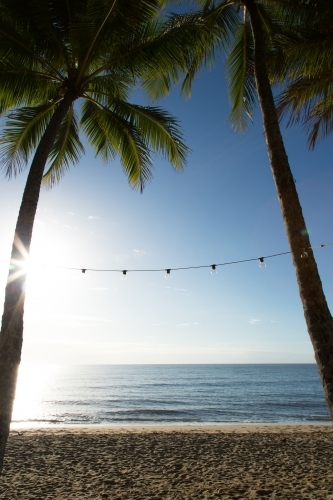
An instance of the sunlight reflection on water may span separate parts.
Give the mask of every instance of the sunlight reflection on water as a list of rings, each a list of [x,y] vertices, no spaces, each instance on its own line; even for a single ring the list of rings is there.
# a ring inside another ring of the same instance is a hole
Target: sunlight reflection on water
[[[15,422],[19,422],[19,426],[22,427],[23,423],[28,427],[41,425],[40,423],[31,421],[33,415],[42,421],[45,411],[45,401],[49,400],[55,384],[61,372],[66,368],[60,365],[49,365],[27,364],[21,364],[19,371],[15,401],[13,411],[11,429],[16,426]]]

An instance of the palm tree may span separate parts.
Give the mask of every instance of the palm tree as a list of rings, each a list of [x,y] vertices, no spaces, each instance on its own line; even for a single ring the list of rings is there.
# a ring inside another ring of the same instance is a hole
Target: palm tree
[[[283,21],[289,25],[294,22],[299,27],[300,20],[299,11],[308,4],[308,0],[241,0],[237,1],[229,0],[212,1],[208,0],[194,0],[203,6],[202,15],[207,19],[214,20],[219,26],[224,18],[230,19],[231,11],[238,12],[238,25],[231,34],[231,45],[227,37],[219,41],[219,47],[229,51],[227,62],[227,75],[232,108],[230,119],[232,125],[244,131],[257,98],[260,104],[267,147],[271,170],[273,175],[298,283],[300,296],[309,335],[313,346],[314,352],[330,413],[333,420],[333,319],[328,307],[315,260],[292,173],[284,145],[267,69],[266,59],[273,49],[276,35],[283,33]],[[189,92],[196,73],[207,60],[207,54],[215,48],[207,46],[198,50],[195,56],[189,63],[189,69],[182,87],[183,92]]]
[[[65,2],[57,0],[30,0],[23,3],[19,0],[1,0],[0,6],[0,110],[6,121],[0,140],[2,165],[8,177],[15,175],[26,166],[33,155],[19,212],[11,255],[11,266],[7,282],[0,340],[0,473],[9,431],[23,336],[24,294],[25,275],[20,268],[23,259],[29,252],[35,215],[41,186],[51,187],[59,181],[71,164],[77,163],[85,150],[78,134],[80,129],[98,157],[107,162],[118,155],[131,187],[142,190],[151,177],[152,160],[150,150],[163,154],[176,170],[182,170],[187,151],[177,122],[170,114],[160,108],[134,105],[128,100],[144,72],[148,69],[154,74],[168,70],[172,82],[186,66],[185,40],[188,48],[218,37],[218,29],[203,26],[200,17],[184,15],[176,18],[166,15],[161,20],[158,16],[168,0],[73,0]]]
[[[298,23],[288,27],[286,31],[278,37],[278,49],[272,58],[271,75],[274,80],[285,87],[277,100],[277,110],[280,118],[289,115],[287,125],[301,122],[308,133],[308,144],[310,149],[314,148],[318,141],[323,139],[333,131],[333,74],[332,70],[333,60],[332,38],[333,34],[333,5],[331,1],[325,0],[312,0],[301,13],[301,18]]]

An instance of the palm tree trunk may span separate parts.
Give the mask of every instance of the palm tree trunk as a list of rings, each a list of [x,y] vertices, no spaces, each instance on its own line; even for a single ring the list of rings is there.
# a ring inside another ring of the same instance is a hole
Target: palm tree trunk
[[[265,45],[258,12],[254,0],[242,0],[249,13],[254,41],[254,62],[256,83],[263,119],[264,129],[270,163],[275,183],[295,269],[308,332],[313,345],[315,356],[332,420],[333,420],[333,319],[328,307],[314,256],[310,246],[311,246],[294,181],[284,146],[267,71],[265,57]],[[301,258],[303,249],[307,250],[308,258]]]
[[[11,256],[11,266],[8,277],[5,295],[4,307],[0,337],[0,474],[2,469],[7,439],[8,438],[15,393],[18,369],[20,363],[23,338],[23,322],[25,293],[24,289],[26,278],[25,274],[19,275],[20,267],[14,263],[24,260],[24,256],[29,252],[34,222],[44,169],[49,155],[62,122],[75,98],[68,92],[54,113],[36,150],[29,172],[23,196],[16,226]],[[15,278],[16,271],[18,276]]]

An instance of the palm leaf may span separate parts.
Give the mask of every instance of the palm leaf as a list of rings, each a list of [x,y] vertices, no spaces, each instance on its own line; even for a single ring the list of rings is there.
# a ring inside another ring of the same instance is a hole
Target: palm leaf
[[[6,64],[12,67],[17,67],[40,71],[41,68],[45,69],[56,77],[61,77],[61,73],[52,63],[52,59],[49,52],[44,45],[46,42],[46,37],[41,35],[34,38],[31,35],[31,31],[35,33],[39,30],[31,30],[29,24],[22,29],[21,27],[22,23],[0,18],[0,58],[1,64]],[[44,51],[39,50],[41,45]]]
[[[43,182],[44,186],[51,188],[61,180],[61,179],[69,169],[71,165],[78,163],[84,150],[84,148],[79,138],[79,132],[74,109],[73,105],[62,123],[54,145],[49,156],[49,167],[43,178]]]
[[[9,177],[17,175],[27,164],[29,157],[37,146],[41,138],[52,115],[54,104],[50,103],[48,104],[32,107],[25,107],[17,109],[10,113],[5,124],[0,143],[0,156],[2,167],[5,171],[5,175]]]
[[[101,106],[97,103],[88,100],[83,103],[83,112],[81,121],[82,127],[87,136],[89,142],[98,156],[107,161],[110,156],[119,155],[124,171],[131,186],[135,188],[143,189],[146,182],[151,179],[151,174],[152,162],[150,156],[150,152],[139,131],[134,125],[111,110]]]
[[[310,149],[314,149],[317,142],[326,138],[329,134],[333,132],[333,89],[331,84],[326,96],[317,100],[304,122],[309,135],[308,136],[308,144]]]
[[[94,74],[94,76],[111,66],[109,63],[104,63],[111,57],[113,60],[115,54],[120,54],[124,47],[131,39],[135,38],[135,34],[139,27],[144,25],[157,15],[160,5],[159,0],[136,0],[136,2],[125,2],[118,0],[107,0],[109,1],[88,2],[84,18],[84,24],[79,20],[73,26],[73,35],[79,42],[79,50],[78,79],[90,72],[93,66],[96,71],[97,61],[100,61],[99,68]]]
[[[46,103],[52,99],[56,100],[56,88],[60,83],[51,75],[34,71],[29,71],[23,68],[6,68],[0,69],[0,113],[2,114],[10,109],[24,105],[35,106],[42,103]]]
[[[253,57],[254,51],[253,40],[250,26],[245,18],[244,22],[240,23],[235,35],[234,43],[227,61],[226,68],[227,75],[229,96],[232,104],[232,109],[229,118],[231,125],[237,130],[243,131],[248,128],[249,120],[252,120],[252,115],[257,96],[254,75],[254,64]]]
[[[316,78],[299,78],[290,83],[286,89],[280,94],[276,100],[278,113],[280,118],[288,117],[287,126],[300,122],[304,124],[308,132],[308,143],[310,148],[313,149],[317,141],[326,137],[333,126],[333,121],[331,125],[328,120],[332,119],[332,108],[333,85],[331,73]],[[321,120],[320,113],[323,115]]]
[[[33,19],[35,30],[45,35],[45,39],[43,42],[43,52],[47,60],[52,62],[52,66],[57,68],[65,66],[67,71],[73,66],[71,58],[72,53],[72,49],[70,49],[69,24],[68,20],[69,12],[65,2],[61,2],[52,0],[40,0],[30,6],[31,13],[30,14]]]
[[[158,56],[155,61],[154,54],[150,55],[146,64],[149,69],[144,77],[144,89],[152,99],[166,96],[170,91],[172,85],[177,84],[181,77],[183,78],[181,93],[187,97],[191,95],[191,89],[194,78],[203,66],[210,67],[215,61],[216,49],[223,48],[236,25],[237,16],[233,5],[228,2],[224,2],[217,8],[209,2],[200,13],[191,12],[171,17],[161,31],[161,37],[152,48]],[[160,50],[163,54],[167,51],[166,55],[179,53],[178,68],[165,57],[165,66],[161,66],[159,58]],[[166,41],[170,36],[170,42]]]
[[[176,170],[182,170],[186,160],[186,155],[189,150],[182,141],[182,135],[178,127],[177,121],[168,113],[160,108],[154,107],[148,107],[136,105],[118,100],[114,100],[112,108],[114,113],[131,123],[139,130],[142,137],[148,147],[153,149],[155,153],[160,153],[165,156],[171,164]]]
[[[320,0],[314,0],[310,2],[301,2],[298,21],[295,25],[290,25],[290,21],[286,20],[284,29],[276,38],[276,53],[270,64],[271,77],[277,82],[286,84],[284,89],[276,101],[280,118],[288,117],[287,125],[301,122],[308,133],[308,146],[313,149],[317,141],[327,136],[333,128],[332,115],[332,89],[333,85],[332,70],[333,60],[332,41],[332,24],[333,6],[331,2]]]
[[[129,98],[132,88],[135,83],[135,81],[132,74],[124,71],[110,71],[110,72],[94,78],[90,86],[85,89],[85,94],[93,98],[106,105],[109,99],[113,97],[123,100],[127,100]],[[105,103],[103,100],[103,96],[105,96]]]

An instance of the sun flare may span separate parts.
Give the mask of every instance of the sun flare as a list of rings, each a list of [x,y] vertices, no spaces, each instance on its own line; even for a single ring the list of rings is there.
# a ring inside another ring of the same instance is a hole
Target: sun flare
[[[2,278],[4,282],[11,283],[19,279],[23,279],[22,288],[24,289],[26,297],[25,308],[25,319],[36,317],[42,310],[46,315],[52,311],[56,307],[61,307],[61,303],[65,300],[69,300],[69,289],[72,284],[75,286],[81,282],[79,273],[70,272],[66,267],[68,267],[68,258],[65,253],[66,247],[63,240],[57,235],[51,234],[43,228],[38,227],[34,233],[31,247],[29,253],[20,240],[16,237],[16,258],[9,261],[9,277],[5,268],[2,269]]]

